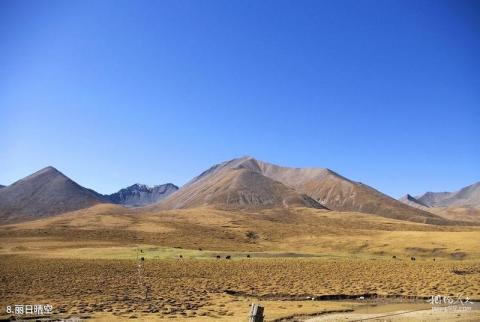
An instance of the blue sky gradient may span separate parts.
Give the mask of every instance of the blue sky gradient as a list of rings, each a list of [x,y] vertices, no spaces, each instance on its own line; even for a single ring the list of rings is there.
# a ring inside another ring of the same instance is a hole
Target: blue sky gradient
[[[476,1],[174,1],[16,1],[0,2],[0,184],[9,184],[47,165],[53,165],[81,184],[103,193],[109,193],[136,182],[151,184],[170,182],[180,185],[215,163],[244,155],[287,166],[306,167],[328,167],[352,179],[366,183],[394,197],[408,193],[453,190],[480,180],[480,2]]]

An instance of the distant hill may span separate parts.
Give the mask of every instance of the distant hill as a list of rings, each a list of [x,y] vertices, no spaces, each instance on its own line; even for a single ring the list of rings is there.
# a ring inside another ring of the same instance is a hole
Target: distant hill
[[[6,187],[4,185],[0,185],[0,189]]]
[[[418,200],[414,197],[409,194],[407,194],[398,200],[412,207],[420,209],[427,211],[429,211],[430,207],[427,205]]]
[[[480,181],[471,185],[465,187],[455,192],[428,192],[416,198],[420,202],[431,207],[469,207],[480,208]]]
[[[230,207],[259,206],[279,206],[302,205],[309,207],[325,207],[332,210],[349,211],[356,211],[375,214],[390,218],[430,223],[446,223],[444,219],[425,211],[408,206],[364,184],[352,181],[328,169],[322,168],[291,168],[278,166],[257,160],[251,157],[243,157],[215,165],[190,181],[178,191],[161,201],[160,205],[167,208],[186,208],[205,204],[226,205]]]
[[[92,190],[82,187],[70,179],[53,167],[47,167],[8,186],[0,189],[0,222],[4,223],[30,220],[80,209],[103,203],[109,203],[108,199]]]
[[[123,189],[122,189],[115,193],[106,196],[111,202],[131,207],[137,207],[144,206],[155,203],[163,199],[179,189],[177,186],[171,183],[166,184],[158,185],[152,187],[142,184],[135,184]]]
[[[430,212],[448,220],[480,223],[480,182],[479,182],[463,188],[455,192],[428,192],[416,198],[408,194],[398,200],[408,205]]]

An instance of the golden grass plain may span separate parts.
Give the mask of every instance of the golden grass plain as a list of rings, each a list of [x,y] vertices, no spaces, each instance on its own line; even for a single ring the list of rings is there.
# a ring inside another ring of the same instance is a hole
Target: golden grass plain
[[[438,226],[394,220],[360,213],[336,212],[304,208],[276,209],[257,211],[226,211],[209,208],[161,211],[150,208],[141,210],[101,205],[84,210],[45,219],[13,225],[0,226],[0,251],[1,305],[45,303],[52,304],[58,317],[77,316],[102,321],[136,318],[147,321],[163,320],[242,321],[247,319],[249,304],[253,301],[266,304],[266,321],[279,321],[283,318],[299,318],[329,312],[354,312],[377,304],[359,302],[354,299],[362,295],[409,299],[417,298],[408,306],[425,308],[425,297],[433,295],[457,296],[461,294],[480,301],[480,226]],[[144,257],[142,273],[138,273],[138,256]],[[254,231],[258,237],[254,239],[246,237],[247,231]],[[306,297],[316,297],[322,301],[310,301]],[[226,255],[232,256],[232,260],[225,260]]]

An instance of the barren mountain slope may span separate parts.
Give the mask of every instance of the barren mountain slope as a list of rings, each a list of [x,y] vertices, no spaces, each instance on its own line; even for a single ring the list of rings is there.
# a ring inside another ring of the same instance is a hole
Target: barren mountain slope
[[[79,185],[64,175],[53,167],[47,167],[0,190],[0,223],[22,221],[34,219],[89,207],[96,204],[109,202],[103,196],[91,190],[85,188]]]
[[[415,198],[425,204],[429,206],[438,207],[448,207],[452,206],[459,207],[471,207],[480,208],[480,182],[470,185],[459,190],[455,192],[428,192],[423,195]]]
[[[221,163],[212,167],[189,182],[177,192],[165,199],[164,206],[172,208],[189,207],[185,200],[191,198],[195,199],[197,193],[202,192],[214,182],[220,183],[219,178],[223,177],[225,173],[233,169],[245,169],[279,182],[294,189],[300,194],[307,195],[329,209],[344,211],[356,211],[377,214],[385,217],[419,222],[438,223],[447,223],[444,219],[425,211],[408,206],[366,185],[345,178],[328,169],[320,168],[293,168],[283,167],[263,162],[250,157],[243,157]]]
[[[160,204],[162,208],[184,208],[195,207],[205,205],[213,205],[223,208],[251,208],[282,207],[301,206],[317,208],[325,208],[309,197],[298,193],[293,189],[251,170],[236,167],[231,163],[232,167],[228,166],[216,167],[212,168],[187,184],[178,191],[166,198]]]

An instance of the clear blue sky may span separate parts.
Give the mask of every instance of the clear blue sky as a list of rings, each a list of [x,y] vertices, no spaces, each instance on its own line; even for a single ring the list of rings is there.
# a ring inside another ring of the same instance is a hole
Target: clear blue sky
[[[53,165],[79,183],[103,193],[109,193],[136,182],[151,184],[171,182],[181,185],[214,163],[244,155],[283,165],[302,167],[328,167],[352,179],[361,181],[395,197],[411,192],[453,190],[480,180],[480,1],[474,1],[201,1],[15,1],[0,1],[0,183],[9,184],[47,165]]]

